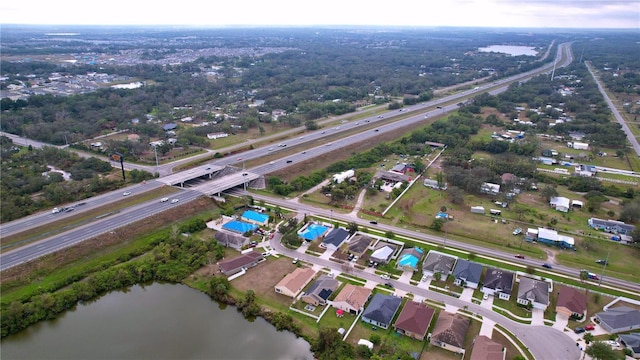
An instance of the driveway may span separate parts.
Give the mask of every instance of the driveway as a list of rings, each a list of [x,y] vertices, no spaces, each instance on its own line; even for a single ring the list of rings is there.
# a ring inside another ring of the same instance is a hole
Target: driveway
[[[496,323],[496,322],[493,321],[489,319],[483,319],[481,327],[479,334],[481,336],[483,335],[489,337],[487,338],[492,338],[492,335],[494,327]]]
[[[533,310],[532,308],[532,318],[531,325],[544,325],[544,310],[534,308]]]
[[[320,255],[320,258],[326,260],[330,260],[330,259],[334,252],[334,250],[331,250],[327,249],[327,251],[326,249],[322,255]]]
[[[562,314],[557,314],[556,316],[556,320],[552,327],[560,331],[564,332],[564,331],[568,324],[569,319],[566,315]]]
[[[473,292],[474,294],[474,289],[470,288],[464,288],[462,293],[459,299],[466,302],[472,302]]]

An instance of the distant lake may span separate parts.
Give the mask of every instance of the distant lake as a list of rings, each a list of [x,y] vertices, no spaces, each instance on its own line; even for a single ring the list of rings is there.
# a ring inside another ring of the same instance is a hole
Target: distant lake
[[[3,339],[0,344],[0,355],[3,360],[21,359],[86,359],[199,359],[250,360],[255,359],[278,360],[313,359],[309,343],[289,332],[279,332],[261,317],[250,323],[233,306],[222,309],[206,295],[184,285],[176,285],[155,283],[147,286],[134,286],[127,290],[112,292],[87,305],[82,305],[54,320],[40,322],[19,333]]]
[[[512,56],[519,56],[523,55],[530,56],[536,56],[538,53],[534,47],[522,46],[498,45],[493,45],[477,49],[482,52],[490,52],[503,53],[508,54]]]

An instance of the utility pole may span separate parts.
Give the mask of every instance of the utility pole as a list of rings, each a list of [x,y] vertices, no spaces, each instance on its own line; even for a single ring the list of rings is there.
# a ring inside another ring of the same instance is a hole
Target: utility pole
[[[242,160],[242,170],[243,184],[244,192],[246,195],[247,191],[246,174],[245,171],[245,161],[241,156],[240,158],[239,156],[238,161]]]
[[[155,157],[156,163],[156,173],[158,173],[158,162],[157,151],[157,147],[156,145],[152,145],[152,146],[154,150]]]

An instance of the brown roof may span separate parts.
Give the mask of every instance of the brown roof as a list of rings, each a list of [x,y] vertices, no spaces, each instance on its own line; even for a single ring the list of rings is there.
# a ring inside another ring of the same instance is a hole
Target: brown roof
[[[263,256],[261,253],[254,251],[247,253],[231,259],[221,261],[218,263],[220,270],[224,273],[231,271],[250,264],[263,258]]]
[[[474,342],[473,349],[469,360],[502,360],[505,358],[505,354],[503,351],[504,347],[500,344],[496,342],[485,336],[477,336]]]
[[[333,301],[336,302],[345,302],[351,305],[353,308],[358,309],[362,308],[371,294],[371,289],[366,288],[358,286],[351,284],[346,284],[340,293],[336,297]]]
[[[275,287],[284,287],[288,289],[293,293],[295,293],[311,280],[315,275],[315,271],[310,268],[305,267],[296,269],[291,273],[287,274]]]
[[[585,294],[581,291],[577,289],[567,286],[563,286],[560,290],[556,305],[556,307],[564,307],[568,309],[574,313],[583,313],[587,308],[587,298]]]
[[[460,315],[450,313],[443,311],[441,311],[434,329],[433,334],[431,339],[455,346],[459,348],[463,348],[465,336],[470,323],[469,319]]]
[[[424,336],[425,335],[432,320],[435,310],[428,307],[424,304],[413,301],[408,301],[396,321],[395,327],[400,329]]]

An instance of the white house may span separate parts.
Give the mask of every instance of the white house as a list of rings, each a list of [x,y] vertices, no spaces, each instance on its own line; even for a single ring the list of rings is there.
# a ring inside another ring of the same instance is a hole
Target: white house
[[[228,137],[229,135],[228,133],[220,132],[216,133],[213,133],[207,134],[207,138],[213,140],[220,138]]]
[[[564,212],[568,212],[568,211],[570,207],[570,199],[569,199],[565,197],[554,197],[550,199],[550,206],[556,210],[559,211]]]
[[[340,173],[334,174],[332,178],[334,182],[339,184],[343,182],[343,181],[352,177],[356,174],[355,173],[353,169],[349,169]]]
[[[481,185],[480,190],[481,193],[492,195],[497,195],[500,191],[500,185],[486,182]]]

